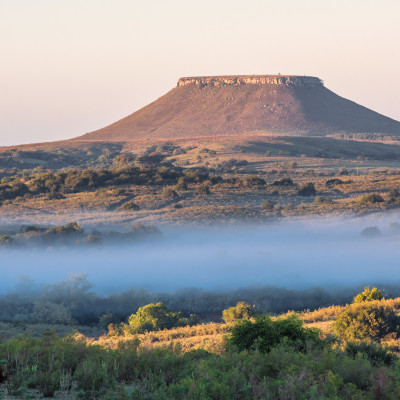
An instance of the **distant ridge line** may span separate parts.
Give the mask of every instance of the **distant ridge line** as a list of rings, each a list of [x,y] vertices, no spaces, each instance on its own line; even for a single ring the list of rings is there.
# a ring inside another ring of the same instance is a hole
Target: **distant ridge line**
[[[177,86],[195,85],[201,87],[209,86],[211,87],[252,84],[257,85],[274,85],[285,86],[308,87],[314,87],[312,88],[323,86],[322,80],[316,77],[308,76],[286,75],[234,75],[228,76],[211,76],[183,77],[178,80]]]

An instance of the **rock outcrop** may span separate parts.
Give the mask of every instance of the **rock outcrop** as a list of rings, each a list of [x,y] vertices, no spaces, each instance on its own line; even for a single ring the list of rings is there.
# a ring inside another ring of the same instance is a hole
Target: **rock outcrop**
[[[262,85],[280,85],[285,86],[308,87],[316,87],[323,86],[323,82],[317,77],[305,76],[277,75],[245,75],[241,76],[217,76],[195,77],[184,77],[179,79],[177,86],[196,85],[200,87],[214,87],[232,85],[243,85],[247,84]]]

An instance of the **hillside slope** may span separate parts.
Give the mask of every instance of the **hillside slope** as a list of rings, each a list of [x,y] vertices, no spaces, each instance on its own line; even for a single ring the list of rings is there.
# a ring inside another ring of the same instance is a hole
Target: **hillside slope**
[[[309,77],[268,76],[242,77],[215,77],[181,78],[175,88],[154,102],[121,120],[104,128],[76,138],[81,140],[124,141],[139,139],[167,139],[230,135],[259,132],[296,133],[302,134],[325,135],[337,132],[362,133],[380,133],[400,136],[400,123],[339,96],[323,86],[322,82],[317,78]]]

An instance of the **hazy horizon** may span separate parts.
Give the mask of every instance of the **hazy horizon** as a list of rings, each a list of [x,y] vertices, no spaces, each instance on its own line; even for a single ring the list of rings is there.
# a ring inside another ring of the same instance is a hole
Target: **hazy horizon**
[[[321,2],[315,0],[297,1],[235,1],[203,2],[201,7],[178,0],[163,2],[155,0],[147,2],[120,0],[113,2],[88,1],[83,4],[77,0],[53,2],[49,0],[18,0],[0,4],[0,33],[5,40],[1,44],[3,58],[0,82],[2,87],[0,125],[0,146],[71,138],[103,127],[137,110],[174,88],[179,77],[198,75],[275,74],[313,75],[324,80],[326,87],[338,94],[394,119],[400,120],[400,78],[397,73],[400,66],[400,56],[396,50],[400,37],[397,18],[400,13],[400,3],[390,0],[382,2],[357,0],[349,3],[344,0]]]

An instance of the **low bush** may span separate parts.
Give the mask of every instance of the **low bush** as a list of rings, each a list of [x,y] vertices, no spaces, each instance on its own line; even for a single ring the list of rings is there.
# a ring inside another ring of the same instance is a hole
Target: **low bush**
[[[178,196],[177,192],[174,189],[170,188],[165,188],[162,193],[162,197],[165,199],[176,199]]]
[[[138,205],[133,201],[129,201],[125,203],[121,206],[121,208],[122,210],[127,211],[136,211],[140,210],[140,206]]]
[[[294,184],[293,180],[291,178],[287,177],[288,178],[283,178],[279,180],[275,180],[272,184],[272,185],[277,186],[293,186]]]
[[[298,190],[297,194],[301,196],[313,196],[316,194],[316,190],[314,184],[310,182],[309,182],[300,186],[299,190]]]
[[[271,210],[274,208],[274,203],[267,199],[267,200],[264,201],[261,205],[261,209],[270,211]]]
[[[62,225],[49,228],[46,231],[47,234],[61,235],[82,233],[83,231],[83,227],[82,229],[81,225],[76,222],[72,222],[65,225]]]
[[[210,193],[210,191],[208,185],[202,184],[204,185],[199,185],[195,190],[195,194],[198,195],[209,195]]]
[[[384,198],[379,194],[373,193],[369,193],[371,194],[366,194],[362,196],[358,199],[358,203],[362,205],[369,204],[373,204],[380,203],[384,202]]]
[[[322,196],[316,196],[314,200],[314,203],[319,205],[328,204],[332,204],[332,200],[326,197]]]
[[[344,183],[341,179],[335,178],[331,179],[329,179],[325,182],[325,186],[328,187],[330,187],[342,184]]]
[[[355,359],[359,355],[361,355],[371,362],[372,366],[378,366],[383,365],[390,366],[398,358],[386,348],[372,342],[361,342],[357,343],[353,342],[347,342],[345,349],[346,354]]]

